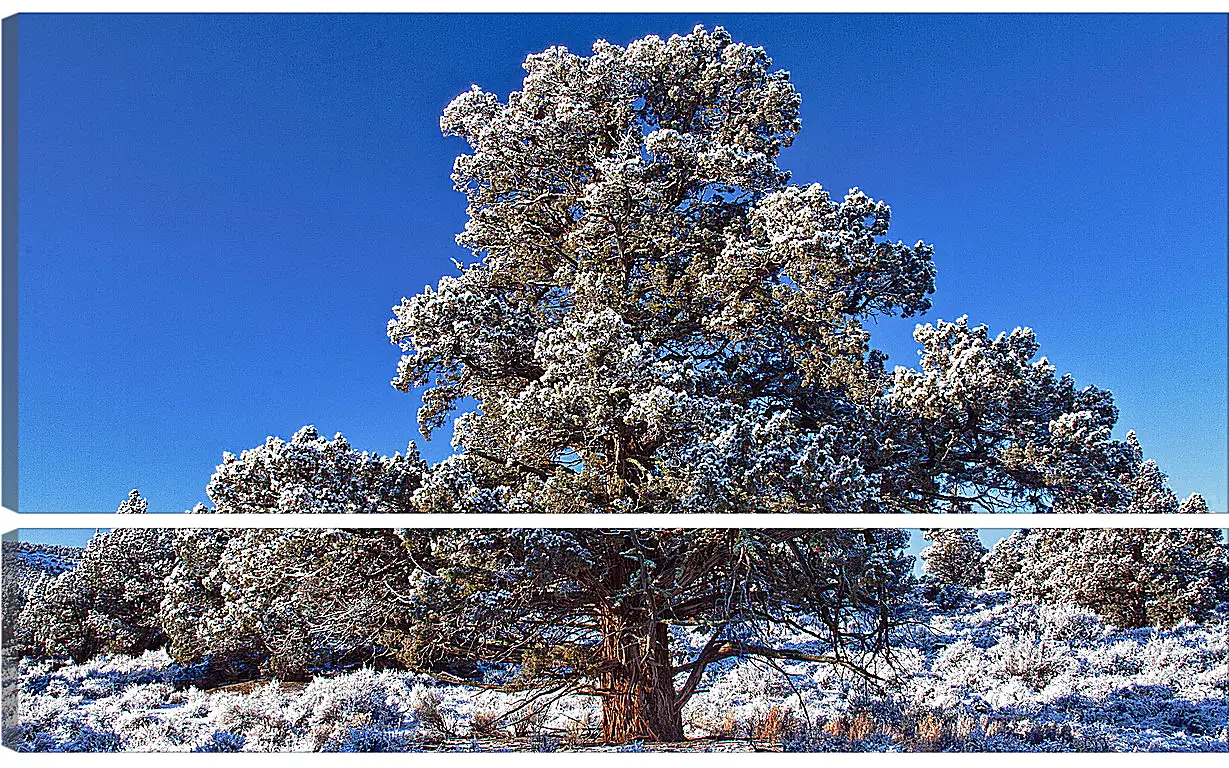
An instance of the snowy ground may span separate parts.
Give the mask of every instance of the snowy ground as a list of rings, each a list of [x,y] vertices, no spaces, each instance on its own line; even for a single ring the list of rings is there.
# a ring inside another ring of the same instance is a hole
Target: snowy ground
[[[777,670],[734,659],[717,666],[684,711],[690,743],[668,749],[718,750],[773,749],[812,751],[957,750],[996,751],[1229,751],[1229,625],[1222,621],[1167,630],[1112,631],[1083,610],[1007,604],[995,593],[983,593],[955,609],[928,611],[930,617],[895,654],[894,671],[885,690],[874,691],[831,667],[788,663]],[[17,750],[244,751],[557,750],[595,747],[600,707],[594,699],[569,696],[543,709],[523,697],[442,684],[427,676],[403,672],[360,670],[316,679],[304,685],[264,681],[205,692],[191,685],[197,670],[173,665],[163,652],[98,660],[79,665],[25,660],[6,678],[4,743]],[[632,745],[614,749],[658,749],[652,745]],[[701,642],[679,635],[681,646]]]

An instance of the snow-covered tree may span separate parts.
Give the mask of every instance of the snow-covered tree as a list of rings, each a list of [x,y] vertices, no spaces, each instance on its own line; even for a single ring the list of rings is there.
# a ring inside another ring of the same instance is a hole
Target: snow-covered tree
[[[2,546],[2,578],[3,599],[2,618],[3,628],[2,635],[4,648],[30,650],[31,644],[28,636],[20,638],[16,633],[18,620],[29,595],[40,581],[52,578],[74,567],[81,555],[82,548],[41,544],[11,540],[6,536]]]
[[[1198,618],[1226,596],[1226,550],[1217,529],[1150,530],[1144,529],[1080,530],[1038,529],[1019,532],[998,543],[985,559],[986,586],[1010,590],[1017,598],[1044,602],[1075,603],[1094,610],[1106,621],[1122,626],[1172,625],[1186,618]],[[1124,442],[1113,444],[1112,476],[1108,470],[1097,482],[1114,486],[1114,503],[1105,507],[1092,506],[1070,511],[1100,511],[1145,514],[1199,513],[1207,510],[1206,502],[1196,493],[1180,505],[1155,461],[1145,459],[1136,433],[1128,433]]]
[[[868,657],[886,650],[909,592],[911,559],[902,554],[908,536],[900,530],[728,530],[453,529],[404,531],[407,553],[399,558],[389,546],[378,551],[388,562],[368,577],[362,599],[338,599],[323,618],[332,624],[370,633],[373,641],[392,650],[411,668],[429,667],[444,659],[511,664],[505,680],[483,680],[484,687],[549,694],[588,693],[602,698],[604,738],[615,743],[636,739],[675,741],[682,739],[681,709],[705,679],[705,671],[716,662],[730,657],[826,662],[868,674]],[[703,632],[708,639],[699,652],[688,656],[672,643],[672,628]],[[806,642],[783,642],[791,634]]]
[[[121,503],[117,509],[115,514],[148,514],[148,503],[146,499],[142,497],[137,489],[130,490],[128,499]]]
[[[76,568],[40,582],[31,592],[19,619],[18,632],[28,633],[36,653],[52,656],[66,655],[80,661],[99,653],[136,653],[160,646],[165,639],[159,618],[159,607],[164,591],[164,581],[174,565],[171,544],[175,532],[164,529],[123,528],[98,534],[89,541]],[[134,490],[119,510],[129,513],[139,513],[145,510],[145,500]]]
[[[887,241],[890,208],[855,189],[835,200],[820,186],[790,186],[776,159],[798,132],[799,94],[761,49],[734,42],[723,28],[686,35],[636,40],[625,48],[599,40],[587,58],[557,47],[526,59],[524,86],[504,101],[476,87],[449,104],[440,123],[445,133],[466,139],[473,152],[457,158],[453,180],[468,197],[469,222],[457,240],[475,254],[471,264],[396,307],[387,335],[405,350],[394,385],[404,390],[426,385],[419,423],[428,436],[462,400],[471,407],[456,423],[454,442],[463,451],[423,485],[423,508],[564,512],[653,511],[867,511],[865,468],[860,457],[859,403],[880,390],[881,357],[870,351],[862,321],[883,314],[911,315],[929,308],[934,275],[929,246]]]
[[[175,539],[176,565],[168,581],[162,612],[172,654],[180,660],[211,658],[211,673],[222,680],[263,673],[301,679],[309,667],[362,650],[354,637],[335,636],[313,625],[314,606],[307,599],[315,573],[337,561],[330,539],[337,531],[277,529],[257,530],[181,529]],[[206,490],[215,508],[199,505],[193,512],[227,514],[256,513],[295,514],[395,513],[413,511],[410,499],[420,483],[425,466],[412,444],[405,455],[387,457],[354,450],[340,434],[327,441],[311,426],[300,429],[289,442],[270,437],[263,446],[224,456]],[[338,589],[363,581],[362,559],[350,559],[350,580],[335,580]]]
[[[1216,529],[1034,529],[995,548],[987,559],[987,584],[1008,589],[1018,599],[1037,602],[1077,604],[1097,612],[1105,621],[1123,627],[1170,626],[1186,619],[1200,619],[1227,595],[1226,580],[1229,576],[1229,554]]]
[[[981,563],[983,570],[983,587],[990,589],[1007,590],[1019,571],[1025,554],[1025,542],[1031,531],[1027,529],[1019,529],[996,542],[989,552],[983,556]]]
[[[179,529],[173,540],[175,564],[166,581],[166,591],[160,608],[161,622],[168,638],[168,649],[174,659],[182,662],[193,661],[208,657],[211,664],[210,682],[230,681],[254,674],[267,656],[259,638],[235,633],[227,626],[225,609],[228,590],[221,567],[228,544],[245,532],[226,529]]]
[[[1210,510],[1206,501],[1202,495],[1198,493],[1193,493],[1182,502],[1179,507],[1179,513],[1184,514],[1209,514]]]
[[[928,310],[935,276],[930,246],[887,240],[891,209],[855,188],[836,200],[819,185],[792,185],[777,159],[799,132],[799,95],[762,49],[735,42],[725,30],[697,28],[687,36],[647,37],[623,47],[599,40],[588,57],[557,47],[526,58],[524,84],[504,100],[475,86],[444,109],[442,130],[470,144],[454,165],[453,184],[467,196],[469,221],[456,240],[473,254],[458,272],[395,307],[386,333],[404,352],[393,385],[404,391],[422,387],[421,430],[428,438],[455,409],[454,456],[432,469],[415,501],[425,511],[604,512],[1119,511],[1131,498],[1120,478],[1131,462],[1130,449],[1109,436],[1118,415],[1109,393],[1057,375],[1027,327],[994,337],[963,319],[918,327],[922,370],[884,370],[885,355],[871,348],[865,322],[881,315],[911,316]]]
[[[984,570],[982,559],[988,552],[979,539],[975,529],[925,529],[923,539],[932,543],[920,552],[920,557],[924,560],[926,573],[939,581],[971,588],[979,586],[983,582]]]

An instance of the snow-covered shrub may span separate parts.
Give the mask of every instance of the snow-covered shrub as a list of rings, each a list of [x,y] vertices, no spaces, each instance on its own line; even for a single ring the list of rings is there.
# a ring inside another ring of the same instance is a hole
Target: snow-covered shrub
[[[318,749],[322,752],[397,752],[412,751],[420,742],[413,732],[384,729],[367,725],[351,727],[332,737]]]
[[[432,739],[442,739],[456,736],[458,719],[454,713],[450,713],[443,697],[432,687],[420,683],[414,686],[410,696],[410,710],[416,720],[422,724],[425,734]]]
[[[306,734],[306,746],[311,749],[323,749],[325,744],[334,743],[355,728],[367,734],[417,728],[412,695],[402,676],[391,672],[381,672],[365,669],[336,677],[315,679],[305,687],[295,703],[295,712],[302,712],[297,721]]]
[[[195,747],[192,751],[200,753],[221,752],[242,752],[246,740],[244,736],[226,731],[214,731],[207,741]]]
[[[125,740],[117,733],[97,729],[77,718],[58,722],[51,728],[26,723],[4,730],[4,745],[18,752],[118,752],[124,750]]]
[[[224,693],[216,695],[210,719],[215,728],[233,733],[242,734],[245,740],[245,751],[271,752],[296,750],[297,742],[294,724],[290,721],[292,698],[275,683],[257,686],[247,693]]]
[[[1003,539],[991,552],[986,563],[989,585],[1008,589],[1017,599],[1030,602],[1080,605],[1096,612],[1105,622],[1121,627],[1172,626],[1186,619],[1204,618],[1228,595],[1229,552],[1216,529],[1037,529]]]
[[[984,577],[984,567],[981,561],[987,552],[977,535],[976,529],[926,529],[922,537],[931,544],[919,553],[925,564],[926,574],[940,582],[967,587],[979,587]]]
[[[18,621],[17,634],[28,634],[34,652],[49,656],[66,655],[80,662],[99,653],[137,653],[161,646],[165,640],[159,615],[165,580],[173,565],[172,531],[160,529],[123,528],[96,535],[86,547],[77,566],[54,577],[40,581],[30,592]],[[134,490],[122,507],[129,512],[139,512],[145,502]]]
[[[1062,671],[1065,659],[1057,642],[1040,637],[1035,633],[1029,632],[1018,635],[1005,637],[989,651],[990,670],[1007,679],[1023,681],[1034,690],[1041,690]]]

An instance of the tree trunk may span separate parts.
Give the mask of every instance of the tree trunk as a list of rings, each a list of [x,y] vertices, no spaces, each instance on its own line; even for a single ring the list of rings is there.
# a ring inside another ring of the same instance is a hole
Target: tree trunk
[[[603,618],[600,685],[603,708],[603,739],[609,743],[623,743],[635,740],[659,742],[678,742],[684,740],[681,714],[675,706],[676,694],[673,683],[668,627],[665,623],[637,621],[625,616],[608,616]]]

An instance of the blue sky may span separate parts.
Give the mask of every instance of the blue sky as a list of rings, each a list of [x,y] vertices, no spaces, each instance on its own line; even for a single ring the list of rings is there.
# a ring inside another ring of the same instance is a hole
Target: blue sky
[[[447,177],[463,142],[439,136],[438,113],[473,82],[504,96],[519,85],[523,56],[557,43],[584,53],[598,36],[622,44],[646,34],[686,33],[696,23],[726,25],[737,39],[764,46],[803,94],[803,132],[781,159],[798,183],[820,182],[839,193],[855,185],[893,205],[893,238],[934,242],[939,275],[931,321],[967,314],[997,331],[1030,324],[1058,370],[1115,392],[1122,415],[1119,436],[1132,427],[1181,495],[1200,490],[1218,512],[1226,510],[1226,22],[1224,16],[748,16],[703,14],[660,16],[22,16],[19,34],[19,446],[21,510],[32,512],[113,511],[131,487],[141,488],[155,511],[179,512],[198,502],[223,450],[238,451],[311,423],[327,434],[341,430],[356,447],[391,454],[416,438],[417,398],[389,387],[399,354],[383,334],[394,304],[450,271],[465,205]],[[911,320],[879,323],[872,338],[899,365],[917,362]],[[443,435],[421,448],[430,459],[449,452]]]

